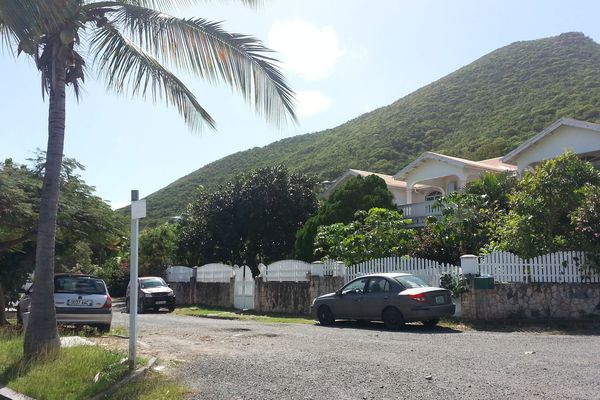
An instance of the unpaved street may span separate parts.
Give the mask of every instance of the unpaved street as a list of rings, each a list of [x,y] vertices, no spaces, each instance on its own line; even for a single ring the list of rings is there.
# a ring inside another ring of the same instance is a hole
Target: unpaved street
[[[217,320],[162,313],[140,315],[140,352],[156,354],[164,360],[183,360],[177,371],[194,392],[193,399],[401,399],[600,399],[600,336],[555,335],[532,333],[465,332],[444,328],[426,330],[415,324],[400,332],[385,331],[377,324],[363,326],[348,322],[329,329],[318,325],[278,324]],[[115,312],[115,325],[127,325],[127,314]]]

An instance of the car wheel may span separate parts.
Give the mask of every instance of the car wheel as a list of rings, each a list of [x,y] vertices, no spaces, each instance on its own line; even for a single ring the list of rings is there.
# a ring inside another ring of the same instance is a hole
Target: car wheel
[[[143,314],[145,311],[144,304],[143,306],[143,301],[140,301],[138,298],[138,314]]]
[[[154,308],[153,306],[153,311],[155,312],[159,312],[160,308],[159,306],[155,306]]]
[[[431,320],[421,321],[424,326],[428,328],[432,328],[436,326],[438,324],[439,320],[440,319],[429,319]]]
[[[175,307],[169,307],[168,309],[171,314],[175,309]]]
[[[402,315],[396,308],[391,307],[384,309],[383,313],[382,318],[386,328],[396,330],[400,329],[404,324],[404,320]]]
[[[332,312],[328,306],[323,306],[319,307],[317,315],[318,315],[318,319],[321,325],[328,326],[334,324],[335,320],[334,316]]]
[[[109,324],[100,324],[96,326],[98,327],[97,328],[99,332],[99,333],[104,334],[109,332],[111,327],[111,325]]]
[[[130,313],[130,305],[129,298],[126,298],[126,313]]]

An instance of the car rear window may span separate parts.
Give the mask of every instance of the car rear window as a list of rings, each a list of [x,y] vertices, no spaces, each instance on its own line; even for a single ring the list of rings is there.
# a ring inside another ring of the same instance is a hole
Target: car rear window
[[[395,277],[395,280],[400,283],[400,284],[406,288],[408,288],[429,287],[431,285],[429,285],[421,279],[416,276],[411,275],[408,275],[404,276],[399,276]]]
[[[165,282],[161,279],[160,278],[157,278],[153,279],[147,279],[141,280],[140,285],[141,288],[144,289],[160,287],[165,287],[167,286]]]
[[[106,294],[106,289],[103,281],[100,279],[88,277],[68,276],[55,277],[55,293],[66,293],[89,294]]]

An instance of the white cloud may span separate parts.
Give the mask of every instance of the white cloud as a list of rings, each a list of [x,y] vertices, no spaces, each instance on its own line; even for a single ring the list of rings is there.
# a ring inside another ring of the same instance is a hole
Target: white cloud
[[[284,65],[284,69],[296,73],[308,81],[314,81],[322,78],[332,73],[337,62],[346,52],[339,47],[337,34],[333,28],[329,26],[320,28],[298,17],[288,21],[274,23],[268,35],[268,43],[271,48],[279,52]]]
[[[299,91],[296,93],[297,113],[299,118],[310,117],[328,109],[331,104],[331,99],[320,92],[315,90],[310,90],[306,91]]]

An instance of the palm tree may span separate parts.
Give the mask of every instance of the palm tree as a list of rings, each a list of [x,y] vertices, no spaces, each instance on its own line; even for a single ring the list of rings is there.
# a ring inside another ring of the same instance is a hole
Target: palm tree
[[[29,327],[25,333],[24,354],[29,358],[57,351],[60,347],[53,298],[54,247],[60,171],[63,152],[65,125],[65,89],[71,85],[77,97],[89,67],[93,67],[112,90],[165,100],[167,104],[176,108],[193,131],[205,125],[214,129],[215,122],[189,89],[164,65],[170,65],[211,81],[223,80],[241,94],[263,116],[278,125],[294,119],[293,93],[266,47],[254,37],[225,32],[219,24],[198,18],[176,18],[165,13],[178,5],[194,3],[194,0],[117,0],[107,1],[75,0],[0,0],[0,41],[5,47],[32,57],[41,74],[43,94],[49,97],[48,140],[43,188],[40,203],[34,284]],[[256,3],[250,0],[243,3]]]

